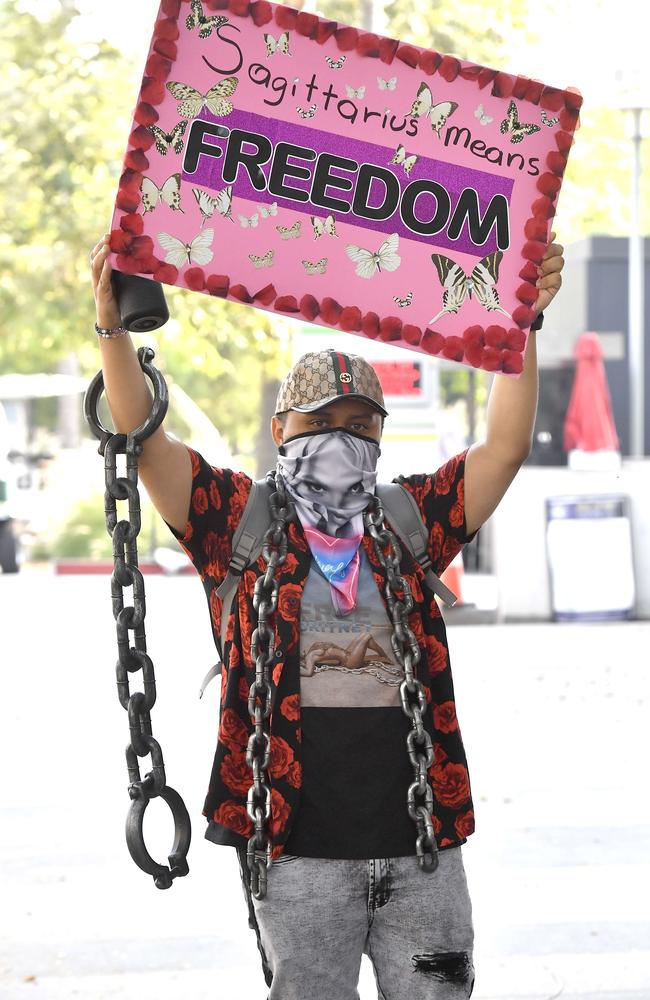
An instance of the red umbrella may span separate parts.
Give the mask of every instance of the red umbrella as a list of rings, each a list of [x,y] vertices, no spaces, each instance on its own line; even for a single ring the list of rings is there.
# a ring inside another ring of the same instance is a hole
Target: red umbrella
[[[575,345],[576,373],[564,425],[564,448],[567,452],[573,449],[579,449],[587,452],[620,449],[612,411],[610,394],[602,358],[602,349],[597,333],[587,332],[579,337]]]

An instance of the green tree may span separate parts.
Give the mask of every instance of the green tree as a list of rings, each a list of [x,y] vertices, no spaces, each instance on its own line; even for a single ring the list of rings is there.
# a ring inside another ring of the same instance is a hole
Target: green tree
[[[94,308],[88,259],[90,249],[105,230],[113,204],[142,68],[104,41],[76,46],[66,34],[77,13],[73,0],[60,0],[52,15],[42,19],[13,0],[6,0],[2,7],[0,53],[2,63],[0,139],[3,167],[0,183],[0,305],[0,371],[55,371],[59,358],[74,351],[79,357],[82,374],[91,377],[102,364],[93,330]],[[289,324],[285,319],[165,285],[172,320],[147,340],[159,345],[154,362],[170,380],[174,378],[214,421],[234,452],[254,455],[260,418],[258,413],[264,380],[276,378],[286,364]],[[184,429],[169,413],[165,426],[180,436]],[[134,334],[136,346],[145,340]]]

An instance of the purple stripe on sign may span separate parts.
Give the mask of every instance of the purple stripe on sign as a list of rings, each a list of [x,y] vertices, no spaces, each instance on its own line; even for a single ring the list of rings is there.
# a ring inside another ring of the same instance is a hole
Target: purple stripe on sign
[[[313,150],[316,154],[327,153],[354,161],[357,165],[369,164],[393,172],[400,187],[400,203],[406,189],[416,181],[434,182],[448,192],[452,216],[461,193],[469,189],[476,192],[481,220],[494,196],[500,195],[509,205],[514,182],[512,178],[482,171],[419,155],[408,176],[401,165],[389,164],[398,145],[403,143],[400,133],[396,134],[395,147],[391,148],[314,128],[235,109],[225,120],[217,118],[204,108],[200,117],[205,122],[267,137],[275,150],[279,142]],[[497,249],[496,226],[492,226],[488,237],[482,244],[472,242],[466,220],[457,239],[451,239],[444,228],[432,235],[415,232],[404,223],[398,204],[388,219],[373,219],[275,195],[267,189],[259,191],[253,187],[247,169],[240,163],[233,187],[233,196],[252,200],[261,204],[277,202],[278,206],[302,213],[323,217],[333,214],[337,220],[386,234],[397,232],[403,238],[482,257]],[[226,185],[223,178],[224,156],[217,158],[201,153],[194,173],[182,172],[182,180],[217,192]],[[283,183],[298,191],[310,192],[316,160],[301,158],[297,153],[287,162],[311,171],[308,179],[287,176]],[[438,208],[438,200],[433,192],[424,190],[417,197],[413,211],[418,220],[427,223],[434,217]],[[345,191],[332,187],[326,188],[326,194],[352,204],[358,171],[330,166],[330,176],[345,178],[351,182],[351,190]],[[371,208],[380,206],[384,198],[385,184],[376,178],[370,186],[367,202]],[[218,146],[225,153],[228,137],[204,135],[204,144]],[[273,157],[261,167],[268,184]],[[244,152],[252,152],[258,145],[243,146]]]

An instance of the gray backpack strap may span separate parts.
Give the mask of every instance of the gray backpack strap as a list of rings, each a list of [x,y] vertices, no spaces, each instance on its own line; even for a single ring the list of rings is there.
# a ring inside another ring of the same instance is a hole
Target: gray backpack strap
[[[453,606],[458,598],[440,579],[432,570],[431,561],[427,553],[428,541],[428,534],[417,503],[411,493],[398,483],[380,484],[376,483],[376,492],[382,503],[389,521],[425,572],[425,579],[430,588],[449,606]]]
[[[263,539],[271,520],[268,502],[271,490],[265,478],[253,481],[245,508],[232,540],[232,554],[226,576],[215,592],[223,601],[221,620],[220,638],[218,649],[221,659],[210,668],[201,685],[199,696],[201,698],[207,685],[221,670],[226,631],[233,600],[235,595],[244,569],[257,558],[262,549]]]

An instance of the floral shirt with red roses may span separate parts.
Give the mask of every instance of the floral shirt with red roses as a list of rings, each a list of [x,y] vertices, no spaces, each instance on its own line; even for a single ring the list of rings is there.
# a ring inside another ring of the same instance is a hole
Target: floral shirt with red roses
[[[423,584],[424,572],[403,545],[402,573],[409,582],[415,602],[408,623],[419,641],[422,657],[413,671],[425,688],[427,708],[423,721],[433,740],[435,757],[428,771],[434,798],[432,823],[439,848],[463,843],[474,830],[474,813],[467,763],[455,710],[454,693],[445,625],[437,600]],[[206,838],[222,844],[244,846],[254,830],[245,805],[253,774],[245,759],[248,739],[254,728],[247,704],[249,687],[256,675],[250,653],[251,637],[256,621],[253,599],[255,581],[265,565],[261,555],[256,564],[244,571],[233,605],[225,637],[217,743],[203,814],[208,820]],[[313,558],[298,519],[288,525],[288,552],[284,564],[278,567],[279,597],[277,610],[271,620],[275,631],[276,663],[272,669],[273,709],[270,715],[270,759],[268,778],[271,794],[270,832],[274,860],[282,854],[300,804],[301,778],[300,671],[300,621],[301,597]],[[192,462],[192,488],[186,528],[183,536],[165,522],[197,570],[206,594],[215,646],[219,635],[222,603],[215,591],[226,575],[232,551],[231,543],[251,489],[251,479],[244,473],[210,466],[201,454],[186,445]],[[399,480],[417,502],[429,534],[428,552],[434,573],[440,575],[464,545],[472,540],[477,531],[467,535],[464,506],[464,479],[466,449],[449,459],[434,474],[416,474]],[[366,534],[361,541],[385,608],[386,574],[375,554],[372,539]]]

